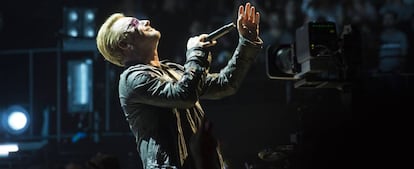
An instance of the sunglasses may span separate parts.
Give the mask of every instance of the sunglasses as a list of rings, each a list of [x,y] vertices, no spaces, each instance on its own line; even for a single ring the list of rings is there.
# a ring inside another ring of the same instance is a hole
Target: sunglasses
[[[137,31],[139,22],[139,20],[135,18],[132,18],[130,22],[126,28],[123,32],[122,35],[122,37],[123,35],[122,40],[126,40],[129,34],[135,31]]]
[[[137,28],[139,23],[139,20],[135,18],[132,18],[125,31],[126,32],[132,28]]]

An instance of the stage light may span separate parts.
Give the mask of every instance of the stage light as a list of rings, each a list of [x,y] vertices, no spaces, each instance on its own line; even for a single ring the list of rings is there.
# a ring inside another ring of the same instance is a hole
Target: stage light
[[[0,152],[15,152],[19,151],[19,148],[17,144],[0,144]]]
[[[94,9],[84,9],[83,27],[83,36],[86,38],[94,38],[95,36],[95,13],[96,13]]]
[[[79,34],[77,29],[76,28],[72,28],[68,30],[68,35],[71,37],[77,37],[78,35]]]
[[[15,152],[19,151],[19,146],[16,144],[0,144],[0,157],[8,157],[9,153],[11,152]]]
[[[68,76],[67,80],[68,102],[68,112],[71,113],[87,112],[91,112],[93,108],[93,93],[92,95],[93,89],[92,90],[93,82],[93,78],[92,74],[93,68],[93,63],[91,59],[86,58],[84,59],[76,59],[68,61]]]
[[[72,22],[76,22],[78,19],[78,13],[74,10],[70,10],[68,13],[69,17],[69,21]]]
[[[95,16],[95,12],[93,10],[89,9],[85,10],[85,22],[94,22]]]
[[[95,32],[94,28],[90,27],[86,27],[88,28],[85,28],[84,32],[84,36],[90,38],[94,37],[95,36]]]
[[[16,130],[20,130],[24,128],[26,126],[27,122],[27,118],[25,114],[21,112],[16,112],[18,111],[11,113],[8,118],[8,125],[9,125],[11,129]]]
[[[0,151],[0,158],[3,157],[8,157],[9,153],[10,152],[6,152]]]
[[[80,32],[81,28],[81,18],[79,17],[81,13],[82,12],[78,9],[74,8],[65,8],[64,11],[64,18],[65,35],[68,37],[74,38],[79,37]]]
[[[61,31],[62,33],[61,37],[63,50],[68,51],[94,51],[97,49],[95,39],[97,33],[96,26],[96,9],[92,8],[82,7],[64,7],[62,16],[63,22]]]
[[[66,36],[73,38],[94,38],[96,34],[95,31],[96,25],[95,27],[96,10],[94,9],[86,8],[82,8],[78,7],[80,8],[64,8],[63,13],[64,11],[64,21],[63,25],[66,32]]]
[[[10,107],[3,113],[2,121],[2,125],[3,127],[8,133],[13,134],[20,134],[26,131],[29,125],[30,119],[28,112],[21,106],[15,105]]]

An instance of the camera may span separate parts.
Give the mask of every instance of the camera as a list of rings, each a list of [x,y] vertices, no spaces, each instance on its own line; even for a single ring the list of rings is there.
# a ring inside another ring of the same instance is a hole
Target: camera
[[[285,80],[289,80],[294,81],[294,88],[333,88],[342,89],[346,86],[349,87],[351,83],[351,75],[353,71],[351,66],[352,58],[359,58],[358,54],[360,49],[358,43],[360,42],[352,34],[352,27],[349,25],[344,26],[343,31],[339,37],[335,22],[321,21],[318,22],[309,22],[296,29],[295,36],[295,42],[291,44],[272,45],[266,46],[266,71],[267,75],[270,79]]]

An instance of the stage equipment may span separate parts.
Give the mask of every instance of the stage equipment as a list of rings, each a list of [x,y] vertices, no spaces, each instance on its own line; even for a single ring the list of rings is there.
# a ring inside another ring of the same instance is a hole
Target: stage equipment
[[[295,38],[295,42],[291,44],[272,45],[266,46],[266,70],[267,76],[271,79],[295,81],[294,88],[335,88],[342,89],[349,87],[353,70],[350,64],[352,60],[354,61],[360,59],[359,53],[360,49],[359,42],[353,34],[352,26],[346,25],[341,35],[339,36],[334,22],[309,22],[296,30]]]
[[[11,105],[6,111],[2,113],[2,116],[1,121],[3,129],[8,133],[14,135],[18,135],[23,133],[27,130],[30,123],[30,119],[29,114],[25,108],[19,105]]]

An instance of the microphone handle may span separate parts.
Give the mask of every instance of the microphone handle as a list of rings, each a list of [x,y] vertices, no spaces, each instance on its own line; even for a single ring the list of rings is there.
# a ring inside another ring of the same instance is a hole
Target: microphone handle
[[[210,41],[215,40],[219,38],[228,33],[235,28],[236,28],[236,25],[233,23],[229,23],[231,24],[228,24],[220,28],[209,34],[208,35],[205,40],[206,41]]]

